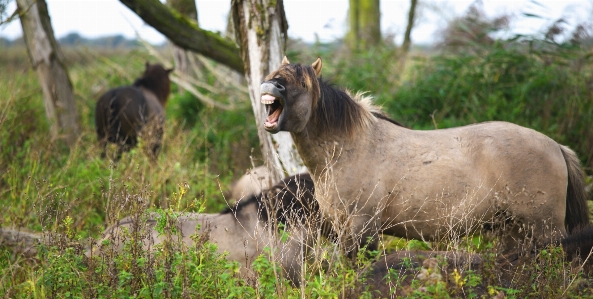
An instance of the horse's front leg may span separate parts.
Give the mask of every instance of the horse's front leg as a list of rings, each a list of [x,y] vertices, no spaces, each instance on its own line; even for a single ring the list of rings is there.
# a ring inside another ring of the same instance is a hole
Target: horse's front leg
[[[368,252],[378,250],[379,231],[380,225],[380,218],[367,214],[359,214],[357,215],[349,215],[345,225],[335,228],[339,237],[339,241],[341,244],[343,249],[348,256],[354,259],[356,258],[359,251],[363,248]]]

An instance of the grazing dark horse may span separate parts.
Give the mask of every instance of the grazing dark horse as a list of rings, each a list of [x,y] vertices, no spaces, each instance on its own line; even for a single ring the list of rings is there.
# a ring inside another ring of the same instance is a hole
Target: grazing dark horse
[[[301,174],[283,179],[280,183],[261,193],[239,200],[237,204],[217,214],[183,213],[176,221],[183,243],[187,246],[194,245],[191,235],[199,234],[206,236],[208,241],[217,244],[219,253],[228,252],[227,259],[239,262],[243,274],[248,275],[250,266],[254,259],[260,255],[265,247],[275,248],[276,260],[280,262],[286,276],[297,285],[299,283],[304,245],[310,237],[307,233],[318,210],[317,204],[313,197],[314,188],[311,178],[308,174]],[[104,231],[102,240],[109,240],[112,247],[100,246],[87,252],[87,256],[116,251],[121,251],[125,243],[133,232],[137,232],[136,240],[142,242],[144,250],[151,251],[156,245],[164,242],[166,238],[155,229],[157,215],[150,214],[147,219],[140,217],[126,217]],[[281,222],[291,237],[285,242],[280,242],[275,233]]]
[[[413,251],[401,250],[388,255],[382,256],[367,269],[361,269],[362,275],[366,277],[361,289],[368,288],[373,294],[375,298],[402,298],[410,295],[412,289],[412,281],[416,280],[418,287],[440,281],[445,282],[451,281],[455,272],[463,274],[464,271],[471,270],[482,277],[486,274],[499,279],[498,283],[502,286],[507,286],[518,280],[518,276],[524,268],[536,262],[538,251],[523,253],[524,257],[512,259],[500,256],[495,260],[495,269],[484,267],[485,258],[480,254],[452,251]],[[572,271],[582,266],[585,274],[590,277],[593,273],[593,244],[593,225],[576,230],[569,236],[560,241],[566,260],[574,262]],[[479,297],[486,296],[487,282],[483,281],[475,287]]]
[[[490,122],[443,130],[411,130],[386,117],[380,109],[372,105],[370,99],[359,93],[355,95],[331,85],[321,78],[322,63],[320,58],[311,65],[291,64],[285,57],[280,68],[267,76],[260,89],[262,102],[269,113],[263,126],[270,134],[285,130],[291,133],[297,149],[313,179],[321,212],[332,221],[336,233],[345,232],[340,239],[346,251],[353,252],[364,242],[369,242],[369,249],[376,248],[378,232],[402,237],[429,240],[456,237],[491,228],[502,223],[507,231],[501,240],[505,251],[512,251],[528,235],[535,237],[540,243],[566,236],[569,231],[590,224],[584,185],[584,176],[578,159],[573,151],[537,131],[506,122]]]
[[[132,86],[124,86],[109,90],[101,96],[97,103],[95,113],[95,121],[98,138],[104,155],[106,150],[107,142],[115,143],[119,146],[116,159],[120,158],[122,153],[129,150],[137,145],[138,137],[143,138],[149,147],[153,160],[157,155],[160,149],[164,127],[165,117],[164,107],[170,92],[170,82],[169,75],[172,69],[166,69],[160,64],[151,65],[147,62],[142,77],[137,79]]]

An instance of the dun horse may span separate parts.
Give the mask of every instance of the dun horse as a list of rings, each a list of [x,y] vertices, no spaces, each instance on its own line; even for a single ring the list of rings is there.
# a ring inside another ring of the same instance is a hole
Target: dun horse
[[[262,193],[240,200],[237,205],[218,214],[208,214],[186,213],[177,219],[177,229],[180,233],[184,244],[190,246],[195,243],[190,236],[197,234],[205,235],[208,241],[217,244],[219,253],[228,252],[228,260],[240,262],[243,274],[247,274],[252,261],[261,254],[266,246],[279,250],[275,251],[286,276],[297,285],[299,282],[302,260],[301,256],[304,244],[308,242],[307,230],[318,210],[317,204],[313,197],[314,188],[311,178],[308,174],[302,174],[283,179],[280,183]],[[144,250],[151,251],[155,245],[163,243],[167,236],[160,235],[155,228],[157,215],[149,215],[147,220],[140,216],[124,218],[104,231],[103,240],[109,240],[112,247],[99,247],[87,252],[87,256],[116,251],[121,251],[126,241],[136,232],[135,240],[142,242]],[[273,230],[278,229],[277,223],[283,223],[291,237],[286,243],[281,242],[276,238]]]
[[[124,86],[109,90],[101,96],[97,103],[95,113],[95,121],[98,138],[104,155],[106,150],[107,142],[116,143],[118,147],[116,160],[120,158],[122,153],[129,150],[137,145],[138,137],[142,137],[147,143],[154,159],[158,154],[161,144],[165,119],[164,107],[170,92],[170,80],[168,76],[173,69],[166,69],[160,64],[151,65],[147,61],[143,76],[135,81],[133,86]]]
[[[459,236],[481,230],[492,228],[494,223],[502,223],[508,231],[502,240],[507,251],[512,250],[528,233],[542,242],[564,236],[576,228],[588,225],[589,219],[583,183],[584,178],[578,159],[573,151],[536,131],[506,122],[490,122],[449,129],[420,131],[408,129],[391,120],[360,93],[353,96],[348,92],[333,86],[321,78],[322,63],[320,58],[311,65],[291,64],[285,57],[280,68],[268,75],[260,90],[261,100],[269,113],[263,125],[270,134],[285,130],[291,133],[298,151],[313,178],[321,212],[330,218],[337,233],[347,231],[341,238],[347,251],[355,250],[360,243],[369,241],[369,248],[376,248],[378,232],[409,238],[436,240],[446,236]]]

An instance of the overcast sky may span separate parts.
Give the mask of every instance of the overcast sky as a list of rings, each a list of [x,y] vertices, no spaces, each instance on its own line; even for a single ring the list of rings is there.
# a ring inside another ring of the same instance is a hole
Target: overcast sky
[[[161,43],[166,39],[155,30],[144,24],[142,20],[117,0],[47,0],[55,36],[60,37],[72,32],[77,32],[86,37],[94,37],[117,34],[121,34],[127,37],[135,37],[135,29],[145,39],[153,43]],[[318,36],[323,42],[342,37],[346,30],[346,19],[349,0],[284,0],[286,14],[289,25],[289,36],[311,42]],[[531,13],[541,15],[541,19],[521,17],[512,24],[513,33],[528,33],[536,31],[561,16],[565,16],[570,25],[583,20],[591,19],[593,9],[592,0],[541,0],[537,2],[526,0],[503,1],[483,0],[484,8],[489,15],[508,13],[519,15],[523,13]],[[463,13],[473,1],[469,0],[419,0],[423,4],[420,9],[421,17],[413,32],[412,40],[417,43],[429,43],[435,39],[438,29],[443,27],[448,20]],[[409,6],[409,0],[381,0],[381,24],[383,33],[395,36],[397,43],[401,42]],[[215,31],[225,31],[226,19],[230,6],[230,0],[197,0],[200,26],[205,29]],[[0,36],[14,38],[21,35],[20,23],[16,21],[6,26],[0,27]]]

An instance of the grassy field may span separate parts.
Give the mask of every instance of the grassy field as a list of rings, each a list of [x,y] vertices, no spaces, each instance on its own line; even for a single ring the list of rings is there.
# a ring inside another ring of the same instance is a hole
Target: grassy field
[[[175,85],[166,109],[167,117],[164,148],[154,165],[140,147],[125,155],[116,165],[101,158],[94,130],[94,105],[97,98],[110,87],[130,84],[142,72],[145,61],[155,61],[145,50],[98,51],[90,49],[66,49],[67,65],[75,91],[82,132],[76,146],[71,149],[49,136],[40,87],[23,49],[0,49],[0,184],[0,226],[24,228],[33,232],[60,235],[30,258],[15,254],[7,247],[0,247],[0,293],[9,298],[299,298],[336,298],[354,290],[362,297],[370,297],[373,287],[365,289],[363,269],[367,268],[379,252],[366,253],[355,262],[343,256],[329,263],[322,254],[307,273],[305,283],[297,289],[274,275],[274,264],[264,255],[256,261],[256,278],[247,279],[239,275],[238,266],[216,253],[214,245],[200,241],[192,250],[166,251],[153,255],[129,249],[109,260],[86,261],[81,251],[91,238],[97,238],[104,228],[124,216],[150,209],[164,214],[183,211],[217,212],[228,206],[223,194],[234,180],[253,164],[261,164],[256,130],[248,98],[237,99],[237,110],[227,111],[206,107],[190,95],[179,93]],[[397,48],[387,47],[356,54],[347,52],[334,45],[313,45],[291,44],[289,52],[290,61],[312,62],[318,56],[324,57],[324,76],[353,90],[369,90],[393,117],[414,128],[442,128],[489,120],[508,120],[539,130],[576,150],[590,175],[593,156],[593,99],[592,92],[593,74],[590,64],[590,49],[567,49],[521,50],[503,44],[477,53],[435,55],[416,54],[403,65],[399,63]],[[409,296],[417,298],[492,297],[500,293],[510,298],[593,297],[593,284],[578,266],[565,260],[561,248],[552,246],[523,266],[509,285],[501,285],[495,263],[487,263],[482,272],[454,272],[433,283],[418,279],[409,286]],[[428,243],[385,237],[382,250],[417,249],[453,249],[482,253],[488,262],[496,255],[496,240],[482,237]],[[215,86],[215,78],[206,72],[202,81]],[[203,90],[211,97],[223,100],[226,95]],[[325,244],[327,252],[336,251],[332,244]],[[167,58],[170,50],[160,49]]]

